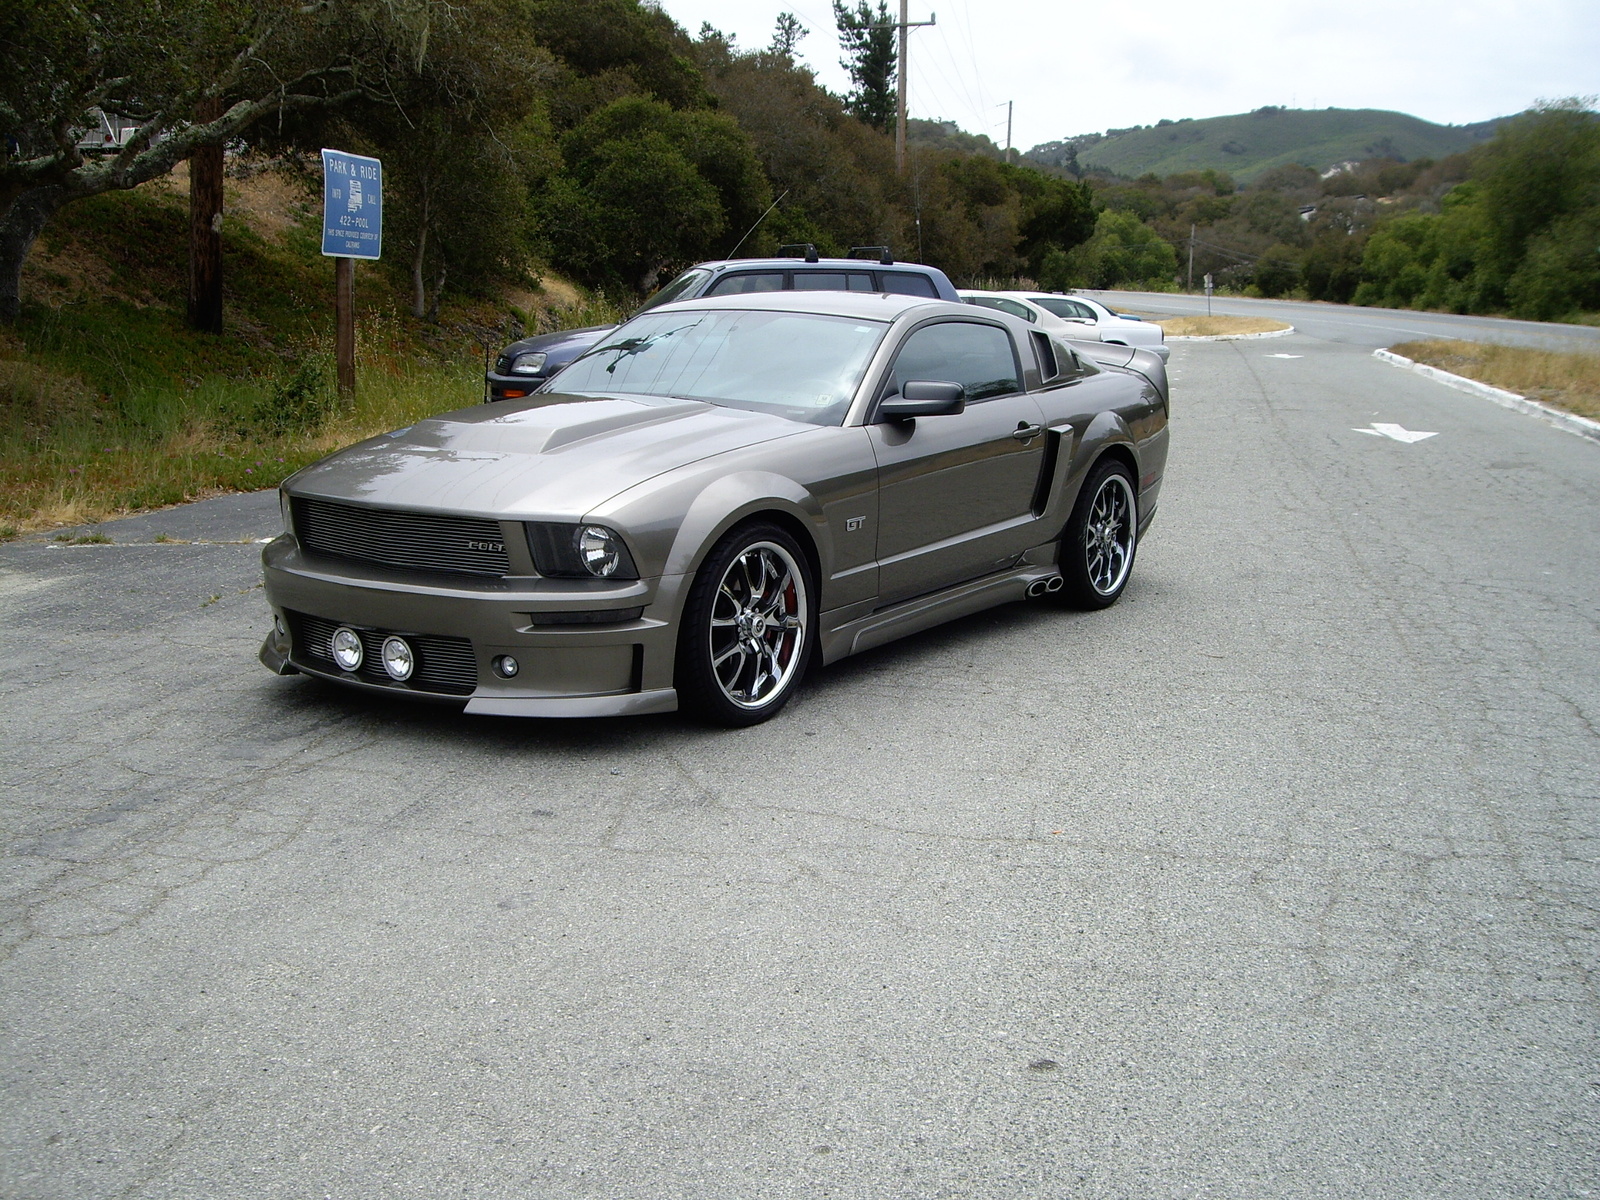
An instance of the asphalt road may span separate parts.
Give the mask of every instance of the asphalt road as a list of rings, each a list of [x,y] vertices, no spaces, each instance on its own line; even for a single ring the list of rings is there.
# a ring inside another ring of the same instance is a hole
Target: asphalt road
[[[773,724],[743,732],[708,732],[673,716],[613,722],[517,723],[369,700],[260,670],[253,657],[266,623],[252,538],[276,532],[272,496],[247,497],[106,527],[117,545],[0,547],[0,784],[7,939],[0,974],[0,1193],[8,1197],[762,1198],[1573,1197],[1600,1193],[1596,911],[1600,896],[1600,445],[1379,362],[1347,341],[1300,337],[1176,347],[1174,445],[1164,505],[1121,605],[1093,616],[1018,603],[831,667]],[[1437,435],[1411,444],[1353,431],[1377,421]]]
[[[1212,297],[1211,311],[1217,315],[1266,316],[1290,322],[1297,330],[1322,341],[1373,349],[1404,341],[1446,339],[1493,342],[1559,350],[1582,349],[1600,352],[1600,327],[1349,306],[1308,302],[1274,301],[1237,297]],[[1206,297],[1180,294],[1105,291],[1088,293],[1117,308],[1161,315],[1196,315],[1208,312]]]

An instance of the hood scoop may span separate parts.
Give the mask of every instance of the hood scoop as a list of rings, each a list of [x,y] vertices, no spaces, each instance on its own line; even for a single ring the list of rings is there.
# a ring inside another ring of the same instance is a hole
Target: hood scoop
[[[500,407],[485,410],[467,410],[420,423],[412,431],[409,441],[420,448],[445,449],[460,452],[547,454],[602,436],[667,424],[703,415],[713,406],[695,401],[644,402],[618,398],[587,398],[576,401],[537,404],[508,411]]]
[[[702,402],[684,401],[666,405],[640,406],[629,403],[628,410],[604,415],[598,414],[583,420],[564,425],[552,431],[542,447],[545,454],[591,438],[625,429],[636,429],[677,420],[703,412],[710,406]],[[619,402],[598,402],[613,405]]]

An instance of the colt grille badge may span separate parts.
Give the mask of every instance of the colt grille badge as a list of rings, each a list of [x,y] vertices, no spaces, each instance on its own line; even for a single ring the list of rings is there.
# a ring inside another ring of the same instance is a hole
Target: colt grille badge
[[[503,552],[504,548],[503,543],[484,541],[468,540],[467,545],[468,549],[476,551],[497,552]]]

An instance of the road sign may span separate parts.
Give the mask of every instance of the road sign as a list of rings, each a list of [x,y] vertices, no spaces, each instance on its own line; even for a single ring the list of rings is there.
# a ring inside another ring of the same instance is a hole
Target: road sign
[[[377,260],[381,254],[382,224],[382,168],[380,160],[324,148],[321,152],[324,170],[324,219],[322,255]]]

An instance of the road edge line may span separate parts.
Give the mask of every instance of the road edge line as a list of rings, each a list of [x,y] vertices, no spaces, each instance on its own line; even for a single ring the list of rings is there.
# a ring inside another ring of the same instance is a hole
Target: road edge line
[[[1550,406],[1542,402],[1425,364],[1420,363],[1382,348],[1374,350],[1374,357],[1391,364],[1414,372],[1453,388],[1488,399],[1503,407],[1544,419],[1562,430],[1600,442],[1600,422]]]
[[[1287,336],[1297,332],[1293,324],[1284,329],[1250,333],[1214,335],[1177,335],[1165,338],[1166,342],[1204,342],[1265,339]]]

